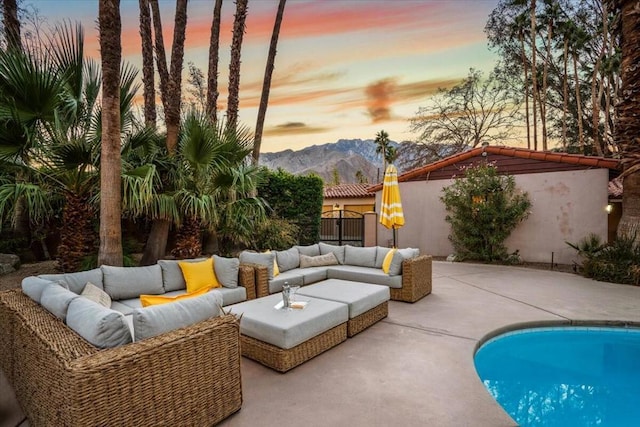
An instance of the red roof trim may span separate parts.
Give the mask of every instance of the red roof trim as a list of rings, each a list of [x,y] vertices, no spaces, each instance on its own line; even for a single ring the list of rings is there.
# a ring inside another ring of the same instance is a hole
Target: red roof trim
[[[324,198],[330,199],[341,198],[369,198],[374,196],[368,192],[369,184],[340,184],[334,186],[324,187]]]
[[[398,178],[399,182],[409,181],[414,178],[459,162],[481,155],[483,151],[493,154],[521,158],[575,165],[579,165],[597,168],[604,168],[617,170],[621,168],[621,160],[617,159],[588,156],[573,154],[537,151],[522,148],[508,147],[489,146],[485,147],[480,147],[461,153],[459,153],[416,169],[401,174]],[[368,192],[376,192],[382,190],[382,184],[378,184],[369,188]]]

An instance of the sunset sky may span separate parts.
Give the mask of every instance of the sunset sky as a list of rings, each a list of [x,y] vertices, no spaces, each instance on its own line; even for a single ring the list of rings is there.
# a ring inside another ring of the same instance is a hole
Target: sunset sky
[[[390,1],[346,0],[288,0],[281,30],[261,152],[279,151],[288,148],[296,150],[310,145],[333,142],[341,138],[374,138],[376,132],[384,128],[395,141],[412,140],[408,121],[439,87],[448,87],[459,82],[471,67],[486,71],[491,70],[497,57],[489,51],[483,29],[489,14],[498,0],[400,0]],[[274,0],[250,0],[242,53],[240,107],[240,121],[254,129],[268,49],[278,1]],[[26,4],[34,4],[49,25],[65,19],[83,22],[85,30],[87,54],[99,60],[96,23],[98,0],[26,0]],[[214,0],[191,0],[189,4],[184,69],[192,62],[207,74],[208,47]],[[123,59],[141,69],[138,0],[121,0]],[[232,0],[224,0],[219,63],[220,108],[225,111],[229,56],[235,5]],[[175,0],[160,0],[165,45],[169,51],[172,38]]]

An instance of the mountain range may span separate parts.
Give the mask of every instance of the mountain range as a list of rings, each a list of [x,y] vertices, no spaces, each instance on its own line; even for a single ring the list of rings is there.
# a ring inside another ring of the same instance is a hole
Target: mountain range
[[[271,169],[281,168],[295,175],[306,175],[312,173],[319,175],[326,183],[334,183],[337,170],[340,183],[356,183],[360,181],[358,171],[367,183],[379,183],[384,173],[381,155],[376,154],[376,143],[371,139],[366,140],[358,139],[341,139],[336,142],[310,146],[296,151],[290,149],[278,152],[266,153],[260,153],[260,164]],[[397,148],[402,145],[394,141],[389,144]]]

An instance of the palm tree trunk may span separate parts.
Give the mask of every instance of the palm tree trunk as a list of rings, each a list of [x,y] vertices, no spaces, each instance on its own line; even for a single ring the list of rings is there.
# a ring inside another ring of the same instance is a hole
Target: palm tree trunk
[[[121,33],[120,0],[99,0],[99,22],[102,77],[102,132],[100,166],[100,244],[98,256],[98,265],[109,265],[122,266],[123,258],[121,223],[122,199],[120,178],[121,170],[120,136],[121,132],[120,115],[120,91]]]
[[[209,52],[208,74],[207,87],[206,111],[214,123],[217,121],[217,102],[219,93],[217,80],[218,80],[219,45],[220,33],[222,0],[216,0],[214,8],[211,30]]]
[[[156,124],[155,86],[153,51],[153,43],[151,29],[151,21],[149,0],[139,0],[140,16],[140,30],[142,54],[142,68],[143,74],[142,78],[143,84],[144,110],[144,119],[147,126],[155,128]]]
[[[530,12],[531,16],[531,36],[532,58],[531,72],[532,76],[532,84],[533,104],[532,108],[533,114],[533,132],[534,150],[538,150],[537,129],[537,95],[538,97],[537,78],[536,51],[537,51],[536,40],[536,0],[531,0]]]
[[[543,67],[543,77],[541,97],[540,103],[541,105],[542,140],[542,145],[543,151],[547,151],[548,149],[547,137],[546,114],[547,107],[546,102],[548,71],[549,64],[552,59],[552,54],[551,50],[553,30],[553,20],[549,18],[547,31],[546,55]]]
[[[194,258],[200,255],[202,251],[202,237],[200,221],[195,217],[191,217],[186,219],[179,229],[176,238],[176,246],[172,251],[172,255],[179,259]]]
[[[162,219],[154,219],[152,223],[151,229],[148,237],[145,246],[142,258],[140,262],[142,266],[155,264],[160,259],[165,258],[169,232],[171,224],[170,220]]]
[[[3,0],[2,4],[3,6],[3,22],[6,42],[8,49],[12,49],[17,51],[21,51],[21,29],[20,22],[18,18],[18,9],[16,0]]]
[[[568,48],[569,40],[567,35],[565,33],[563,56],[563,65],[564,69],[563,80],[563,105],[562,128],[562,143],[563,151],[567,151],[567,128],[568,106]]]
[[[62,224],[60,230],[60,234],[61,242],[57,249],[57,259],[60,267],[63,272],[71,272],[78,271],[84,258],[92,253],[94,249],[95,233],[92,224],[92,220],[94,213],[90,206],[86,197],[79,196],[75,194],[69,193],[65,196],[65,204],[63,209]]]
[[[519,37],[521,48],[521,57],[523,65],[525,82],[524,86],[525,92],[525,120],[526,124],[527,146],[528,149],[531,149],[530,122],[529,95],[529,82],[528,69],[527,62],[525,54],[525,48],[523,31],[521,28],[519,32]]]
[[[287,0],[280,0],[272,34],[267,62],[264,76],[262,93],[258,112],[252,158],[253,165],[258,165],[265,117],[268,104],[269,95],[277,48],[278,39],[285,6]]]
[[[620,9],[621,29],[620,34],[621,58],[621,76],[622,84],[619,101],[617,105],[618,124],[616,131],[616,140],[622,152],[624,165],[622,216],[619,223],[617,233],[619,237],[637,230],[640,223],[640,121],[638,117],[640,113],[640,53],[640,9],[637,1],[617,1],[616,4]],[[636,235],[636,239],[640,239],[640,235]]]
[[[585,154],[583,130],[582,104],[580,92],[580,86],[578,69],[577,56],[575,48],[572,53],[573,59],[574,70],[575,86],[575,91],[577,111],[577,116],[576,118],[578,126],[578,137],[579,149],[581,154]]]
[[[227,117],[227,125],[232,128],[236,127],[238,117],[239,101],[240,68],[241,62],[241,50],[245,27],[248,0],[236,0],[236,12],[235,16],[229,70],[229,83],[228,94]]]

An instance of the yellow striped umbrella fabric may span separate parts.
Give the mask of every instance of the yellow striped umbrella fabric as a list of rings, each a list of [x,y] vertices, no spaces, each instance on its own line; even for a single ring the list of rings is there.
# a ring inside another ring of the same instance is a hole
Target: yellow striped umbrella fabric
[[[386,168],[384,177],[380,215],[380,223],[386,227],[394,230],[394,247],[395,245],[395,230],[405,224],[397,176],[397,170],[395,166],[391,164]]]

